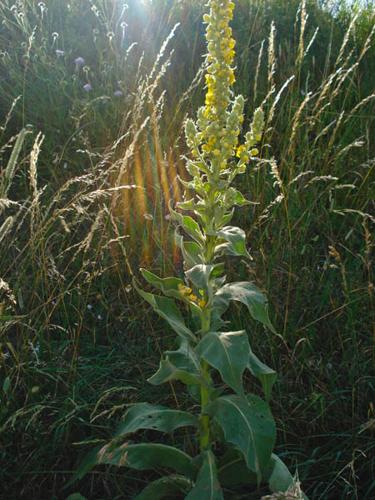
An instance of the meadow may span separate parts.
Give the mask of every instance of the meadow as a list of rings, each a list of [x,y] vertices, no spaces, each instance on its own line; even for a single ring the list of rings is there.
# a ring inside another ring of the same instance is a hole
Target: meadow
[[[193,0],[80,0],[62,1],[2,0],[0,10],[0,499],[47,499],[101,499],[132,498],[155,475],[100,465],[76,483],[68,484],[89,448],[110,439],[130,404],[148,401],[185,407],[189,395],[179,382],[154,388],[146,381],[157,369],[161,352],[173,346],[174,336],[133,288],[141,266],[163,276],[182,274],[182,258],[174,240],[169,208],[184,197],[184,157],[188,153],[182,125],[204,102],[205,43],[202,19],[205,1]],[[261,158],[235,183],[252,203],[236,210],[235,223],[244,228],[253,261],[242,259],[236,270],[229,259],[229,273],[254,282],[268,297],[275,333],[266,330],[235,304],[227,315],[236,330],[248,329],[255,353],[278,373],[270,405],[277,424],[277,452],[292,472],[296,472],[309,499],[375,499],[375,334],[373,257],[375,136],[375,22],[373,5],[311,0],[237,0],[232,29],[237,43],[235,92],[245,96],[245,125],[250,123],[255,109],[261,105],[265,113],[265,131],[259,149]],[[267,492],[227,492],[228,498],[258,498]],[[192,435],[179,431],[174,438],[189,450]]]

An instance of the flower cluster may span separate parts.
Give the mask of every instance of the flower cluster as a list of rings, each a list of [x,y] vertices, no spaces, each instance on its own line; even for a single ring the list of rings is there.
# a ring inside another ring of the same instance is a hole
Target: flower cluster
[[[198,305],[200,308],[204,308],[206,306],[206,302],[203,298],[199,298],[194,294],[192,289],[191,288],[181,284],[178,287],[179,292],[183,298]],[[203,296],[204,292],[200,290],[199,294]]]
[[[232,37],[232,30],[228,25],[233,16],[234,2],[228,1],[218,1],[212,3],[210,13],[204,16],[204,20],[207,24],[206,37],[208,44],[208,50],[207,61],[209,65],[207,71],[206,78],[207,88],[204,113],[204,117],[212,121],[216,121],[223,124],[225,120],[225,113],[230,101],[230,88],[235,80],[233,64],[235,53],[234,49],[235,45],[235,41]]]
[[[237,166],[235,170],[239,173],[243,172],[250,159],[258,155],[258,150],[254,147],[261,138],[264,124],[263,114],[260,108],[256,111],[251,129],[246,135],[245,143],[239,146],[239,138],[244,118],[244,99],[241,95],[233,98],[232,87],[235,81],[233,62],[235,55],[235,44],[229,24],[233,16],[234,2],[230,0],[213,0],[210,4],[210,12],[204,16],[204,20],[207,24],[206,35],[208,49],[206,83],[207,87],[205,105],[199,109],[197,124],[189,119],[186,124],[186,138],[194,159],[189,166],[191,170],[200,170],[204,172],[208,169],[213,173],[223,173],[227,171],[229,161],[237,156]]]

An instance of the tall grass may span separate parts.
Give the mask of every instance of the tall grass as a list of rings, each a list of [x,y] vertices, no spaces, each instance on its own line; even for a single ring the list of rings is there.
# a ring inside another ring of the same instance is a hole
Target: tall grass
[[[164,272],[180,263],[169,235],[165,206],[181,197],[179,157],[184,151],[180,125],[202,102],[202,53],[201,2],[155,0],[151,3],[129,2],[128,10],[119,2],[62,2],[54,0],[45,5],[27,0],[14,3],[6,0],[0,6],[2,20],[0,66],[1,160],[0,193],[0,301],[1,387],[0,432],[3,494],[9,498],[67,498],[62,490],[83,448],[75,444],[99,435],[110,436],[114,420],[120,419],[128,402],[146,399],[144,380],[158,363],[153,352],[170,341],[149,310],[140,305],[130,286],[131,276],[142,262]],[[297,463],[307,493],[313,499],[372,498],[375,492],[373,435],[375,379],[373,258],[374,142],[375,92],[373,22],[370,8],[353,12],[342,4],[332,12],[314,2],[240,1],[234,26],[238,43],[238,91],[247,96],[248,118],[262,101],[268,116],[268,130],[262,148],[265,161],[249,172],[242,190],[249,191],[256,204],[241,212],[241,223],[257,251],[251,266],[244,264],[242,272],[267,290],[279,335],[267,335],[260,328],[252,333],[263,354],[281,375],[273,414],[278,418],[280,447],[291,467]],[[132,479],[112,472],[94,475],[79,488],[89,498],[131,498]],[[230,313],[240,329],[248,321],[234,309]],[[73,63],[77,57],[85,58],[84,67]],[[175,387],[177,401],[185,396]],[[139,369],[139,360],[146,360],[146,368]],[[93,89],[88,92],[82,87],[88,82]]]

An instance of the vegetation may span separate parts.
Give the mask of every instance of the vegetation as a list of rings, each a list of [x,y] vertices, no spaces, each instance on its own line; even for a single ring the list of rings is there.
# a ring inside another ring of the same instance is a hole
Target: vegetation
[[[160,0],[122,3],[109,0],[98,2],[4,2],[0,5],[2,19],[0,101],[1,120],[0,235],[1,406],[0,417],[2,494],[7,498],[65,498],[78,491],[87,498],[131,498],[158,475],[115,468],[97,468],[77,483],[68,484],[87,451],[108,442],[131,404],[151,401],[166,406],[191,409],[190,396],[178,382],[171,384],[172,399],[164,386],[150,387],[146,382],[157,365],[160,351],[174,349],[174,340],[134,290],[132,280],[140,264],[163,276],[174,268],[182,274],[180,254],[171,238],[168,204],[181,201],[183,189],[176,176],[188,181],[181,155],[187,154],[182,125],[203,103],[205,46],[201,21],[203,2]],[[279,373],[270,404],[276,423],[278,439],[277,453],[292,471],[296,470],[310,499],[371,498],[374,494],[374,361],[372,240],[374,185],[374,18],[370,7],[329,6],[315,2],[238,0],[232,27],[237,43],[235,92],[245,95],[245,129],[249,128],[255,108],[261,106],[265,114],[265,132],[258,147],[262,160],[252,164],[233,186],[254,202],[237,212],[233,223],[245,229],[253,260],[244,260],[235,268],[228,260],[228,280],[253,281],[266,292],[276,333],[266,332],[233,304],[225,316],[234,331],[251,330],[251,343],[257,354]],[[192,433],[175,430],[172,444],[193,454]],[[245,389],[260,394],[258,386],[245,374]],[[161,439],[153,430],[144,430],[144,441]],[[241,492],[227,487],[225,497],[241,498]],[[259,492],[244,491],[245,498],[259,498]]]

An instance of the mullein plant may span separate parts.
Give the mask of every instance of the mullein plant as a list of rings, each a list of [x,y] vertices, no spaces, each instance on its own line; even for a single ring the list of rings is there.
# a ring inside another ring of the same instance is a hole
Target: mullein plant
[[[268,404],[277,373],[259,360],[252,351],[246,331],[229,331],[223,316],[232,300],[244,304],[254,320],[274,331],[269,318],[266,298],[252,282],[226,282],[224,271],[225,255],[249,259],[244,230],[230,224],[235,208],[248,204],[242,193],[232,186],[234,179],[245,172],[249,163],[258,157],[257,144],[261,141],[264,124],[263,111],[257,108],[249,130],[241,144],[240,137],[243,121],[244,97],[233,97],[235,44],[230,26],[235,4],[230,0],[208,0],[209,13],[204,15],[208,51],[205,105],[199,109],[197,121],[188,119],[186,123],[186,138],[191,154],[185,165],[192,179],[185,183],[188,192],[194,193],[194,197],[178,204],[176,211],[170,210],[176,225],[176,240],[181,250],[184,262],[184,277],[161,278],[145,269],[140,270],[144,279],[161,293],[156,295],[143,290],[135,283],[138,292],[177,334],[179,346],[177,350],[165,352],[157,372],[148,380],[153,386],[176,380],[187,386],[199,414],[143,403],[134,404],[128,409],[113,441],[90,452],[77,476],[81,476],[96,464],[109,464],[141,470],[169,470],[173,473],[151,483],[137,496],[138,500],[184,497],[189,500],[224,499],[223,490],[244,486],[247,492],[267,481],[272,492],[286,492],[293,484],[293,478],[284,464],[273,452],[277,429]],[[136,431],[149,430],[170,434],[182,427],[193,427],[197,451],[196,457],[166,443],[139,443],[133,440]],[[265,399],[246,392],[243,382],[245,370],[259,380]],[[181,310],[188,313],[190,320],[186,322]]]

